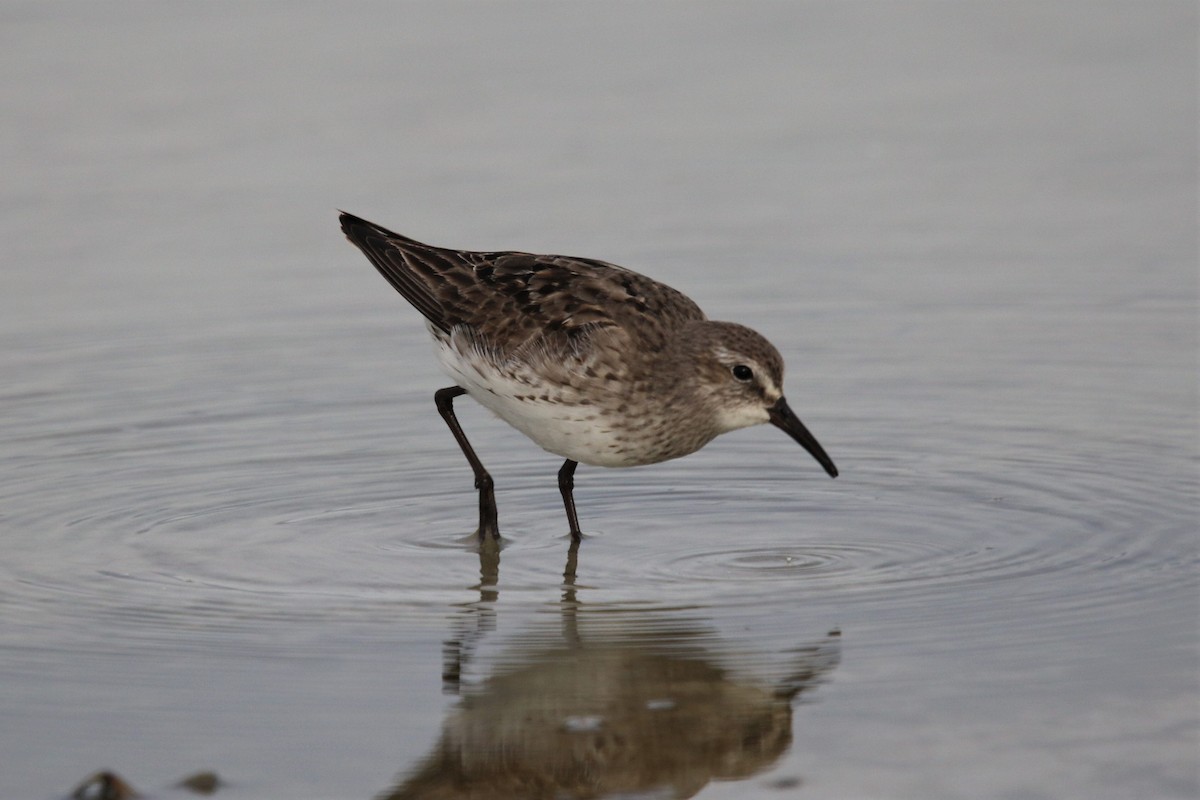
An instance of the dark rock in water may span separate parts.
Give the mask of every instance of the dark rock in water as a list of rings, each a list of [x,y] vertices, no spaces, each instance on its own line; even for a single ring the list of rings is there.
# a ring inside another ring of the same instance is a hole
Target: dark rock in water
[[[105,770],[95,773],[78,786],[70,796],[75,800],[127,800],[142,796],[132,786],[114,772]]]
[[[187,789],[197,794],[211,795],[222,785],[216,773],[212,771],[202,771],[185,778],[178,783],[176,787]]]
[[[80,784],[69,796],[74,800],[134,800],[143,796],[126,781],[114,772],[106,769],[95,773]],[[185,790],[195,794],[212,795],[222,784],[217,774],[212,771],[201,771],[182,779],[172,788]]]

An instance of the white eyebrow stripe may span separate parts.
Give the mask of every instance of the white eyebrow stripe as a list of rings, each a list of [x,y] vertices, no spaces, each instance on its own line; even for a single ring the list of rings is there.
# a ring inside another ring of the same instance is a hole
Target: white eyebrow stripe
[[[713,351],[719,361],[731,367],[741,363],[750,367],[763,387],[765,394],[769,397],[776,398],[782,395],[782,389],[775,384],[768,371],[755,359],[731,351],[724,347],[717,347]]]

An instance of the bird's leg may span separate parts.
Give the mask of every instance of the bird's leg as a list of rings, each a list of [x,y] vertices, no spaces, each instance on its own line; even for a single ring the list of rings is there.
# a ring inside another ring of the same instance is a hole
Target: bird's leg
[[[577,542],[581,539],[582,535],[577,516],[573,495],[574,480],[573,476],[578,462],[567,459],[558,472],[558,481],[570,527],[570,534],[573,540]]]
[[[457,421],[452,405],[453,398],[464,395],[467,391],[457,385],[438,390],[435,394],[435,402],[440,413],[451,431],[474,472],[476,487],[479,491],[479,508],[480,518],[478,535],[481,540],[489,536],[494,539],[499,539],[499,534],[493,480],[478,458]]]

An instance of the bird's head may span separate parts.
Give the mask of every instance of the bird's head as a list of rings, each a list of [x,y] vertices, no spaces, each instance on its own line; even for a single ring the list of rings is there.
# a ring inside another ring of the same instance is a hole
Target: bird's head
[[[693,372],[693,387],[696,398],[717,429],[722,433],[769,422],[787,433],[813,456],[832,478],[839,474],[832,460],[787,404],[782,390],[784,367],[782,357],[771,343],[755,331],[735,323],[704,320],[693,323],[681,334],[686,358]]]

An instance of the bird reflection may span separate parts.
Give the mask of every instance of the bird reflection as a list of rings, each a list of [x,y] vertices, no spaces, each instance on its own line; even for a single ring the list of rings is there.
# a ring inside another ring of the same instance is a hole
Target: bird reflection
[[[631,797],[691,798],[711,781],[747,778],[773,765],[791,744],[793,701],[818,684],[838,663],[840,650],[837,630],[809,645],[757,657],[723,642],[709,623],[692,613],[584,606],[575,599],[574,558],[576,545],[571,546],[557,618],[516,637],[487,678],[469,682],[463,678],[480,640],[494,629],[498,550],[481,551],[480,601],[469,606],[455,622],[456,636],[447,643],[443,690],[461,697],[444,722],[436,748],[377,800],[506,800],[557,800]],[[775,662],[771,675],[748,675],[745,667],[754,662]]]

